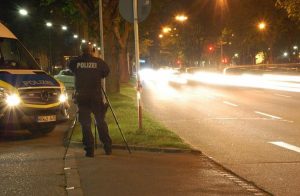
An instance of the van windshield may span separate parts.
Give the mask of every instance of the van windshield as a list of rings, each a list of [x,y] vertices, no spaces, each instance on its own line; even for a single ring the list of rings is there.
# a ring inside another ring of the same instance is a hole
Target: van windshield
[[[31,55],[29,53],[19,41],[15,39],[5,38],[1,38],[0,36],[0,70],[3,69],[24,69],[35,70],[40,69],[38,65]]]

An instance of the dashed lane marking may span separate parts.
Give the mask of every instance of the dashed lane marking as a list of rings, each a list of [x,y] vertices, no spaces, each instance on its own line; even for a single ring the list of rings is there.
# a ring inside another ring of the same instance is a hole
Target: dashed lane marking
[[[291,96],[289,96],[281,94],[273,94],[280,97],[291,98]]]
[[[235,104],[227,101],[223,101],[223,103],[231,106],[237,107],[239,106]]]
[[[272,142],[268,142],[270,143],[277,146],[293,151],[300,153],[300,148],[296,146],[286,143],[282,141],[276,141]]]
[[[277,119],[280,120],[283,118],[269,114],[263,112],[257,111],[254,112],[257,114],[258,114],[269,117],[273,119]]]

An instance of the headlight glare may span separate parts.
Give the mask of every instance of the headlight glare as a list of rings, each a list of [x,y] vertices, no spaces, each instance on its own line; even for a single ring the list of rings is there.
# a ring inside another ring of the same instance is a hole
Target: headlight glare
[[[68,99],[68,97],[66,93],[64,93],[59,96],[59,101],[62,103],[66,102]]]
[[[13,107],[19,105],[21,101],[20,97],[16,94],[12,94],[10,95],[6,95],[6,102],[8,106]]]

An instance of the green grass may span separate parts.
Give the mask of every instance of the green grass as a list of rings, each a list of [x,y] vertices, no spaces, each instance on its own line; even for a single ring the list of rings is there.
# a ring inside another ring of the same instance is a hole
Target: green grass
[[[143,128],[141,129],[138,128],[138,122],[136,102],[136,93],[135,89],[132,85],[128,84],[121,85],[121,89],[120,93],[112,94],[108,95],[110,102],[119,122],[119,124],[129,145],[133,145],[147,147],[177,148],[185,149],[189,149],[191,147],[185,143],[184,143],[182,139],[158,122],[152,119],[150,115],[145,111],[143,111],[143,120],[142,118]],[[106,118],[106,122],[108,123],[110,135],[114,144],[124,144],[122,137],[110,110],[107,111]],[[81,133],[81,129],[79,123],[78,123],[75,128],[74,134],[72,140],[81,141],[82,136]]]

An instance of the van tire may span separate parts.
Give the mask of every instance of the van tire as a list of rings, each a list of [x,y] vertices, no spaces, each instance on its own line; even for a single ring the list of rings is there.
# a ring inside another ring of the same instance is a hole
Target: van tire
[[[28,130],[34,135],[47,134],[53,131],[55,127],[55,125],[34,125],[36,126],[29,127]]]

